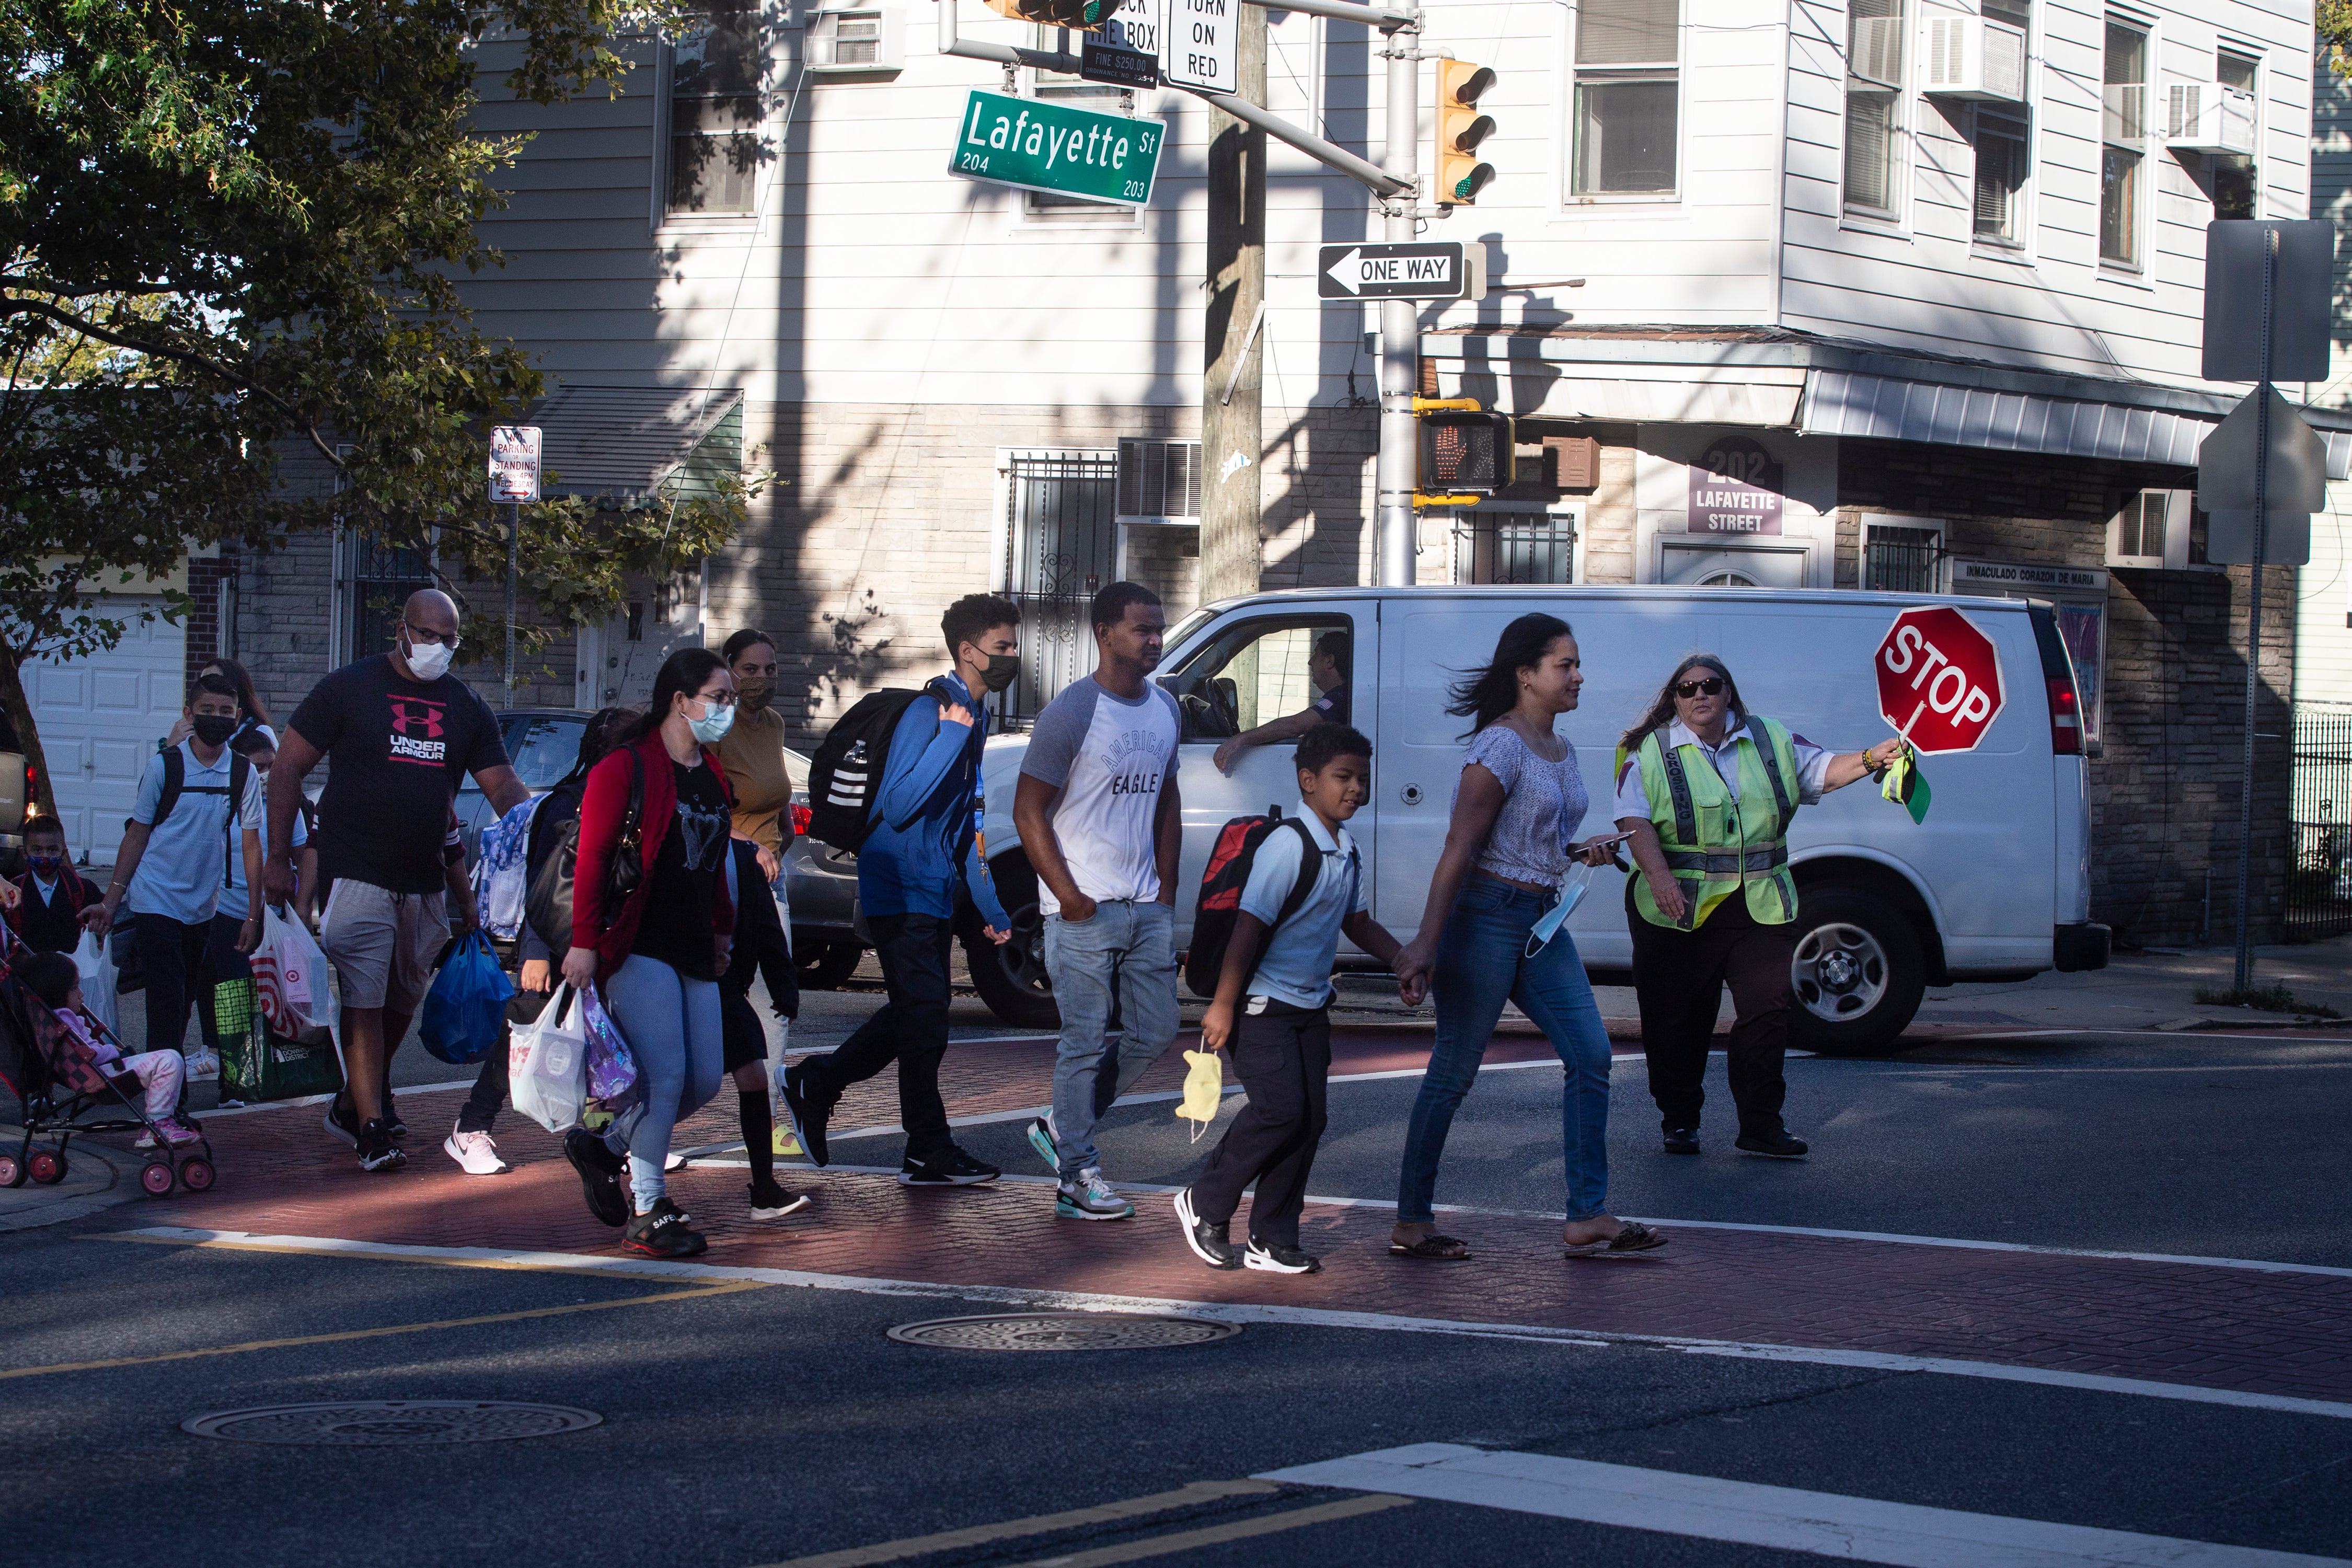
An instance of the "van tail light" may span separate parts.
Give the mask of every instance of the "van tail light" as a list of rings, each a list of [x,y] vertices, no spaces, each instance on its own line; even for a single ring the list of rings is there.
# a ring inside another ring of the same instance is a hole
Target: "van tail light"
[[[795,804],[790,807],[791,821],[796,836],[804,837],[809,831],[813,817],[813,810],[809,805]]]
[[[2082,754],[2084,749],[2081,718],[2077,695],[2072,678],[2052,678],[2046,681],[2053,754]]]

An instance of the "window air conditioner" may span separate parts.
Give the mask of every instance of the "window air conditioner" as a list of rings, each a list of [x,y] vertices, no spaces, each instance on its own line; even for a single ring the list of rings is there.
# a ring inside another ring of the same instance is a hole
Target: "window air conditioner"
[[[2161,570],[2185,570],[2189,564],[2191,522],[2195,492],[2188,489],[2147,489],[2125,496],[2123,507],[2110,521],[2106,563],[2111,566]]]
[[[2021,28],[1976,16],[1937,16],[1921,22],[1919,37],[1924,73],[1922,90],[1929,94],[1975,100],[2022,102],[2025,97],[2025,36]]]
[[[807,36],[807,68],[814,73],[869,73],[897,71],[903,68],[904,58],[900,12],[894,6],[886,5],[862,9],[819,10],[812,18]]]
[[[2254,150],[2255,105],[2252,95],[2210,83],[2177,82],[2167,85],[2164,107],[2164,140],[2172,150],[2213,154],[2251,154]]]

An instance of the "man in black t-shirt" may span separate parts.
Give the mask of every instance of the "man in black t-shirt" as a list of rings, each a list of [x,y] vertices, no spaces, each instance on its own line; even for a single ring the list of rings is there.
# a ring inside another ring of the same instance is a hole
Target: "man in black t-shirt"
[[[499,816],[530,797],[507,759],[498,722],[480,698],[446,671],[459,641],[457,608],[446,594],[425,588],[405,601],[393,651],[361,659],[321,679],[293,714],[270,777],[266,890],[273,903],[293,897],[292,825],[302,801],[301,782],[322,757],[331,762],[315,844],[322,877],[333,882],[321,927],[321,947],[340,977],[346,1088],[327,1109],[327,1129],[355,1145],[363,1171],[395,1169],[405,1162],[384,1112],[388,1064],[423,997],[434,961],[447,940],[443,847],[452,799],[463,776],[470,773]]]

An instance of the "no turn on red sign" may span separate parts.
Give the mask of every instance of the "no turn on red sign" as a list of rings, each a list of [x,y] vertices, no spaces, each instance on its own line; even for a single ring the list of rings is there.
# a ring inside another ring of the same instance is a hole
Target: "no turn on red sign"
[[[1998,652],[1992,641],[1958,609],[1939,606],[1905,610],[1897,616],[1877,651],[1874,665],[1883,716],[1923,754],[1965,752],[1976,748],[2002,708],[2005,696]]]

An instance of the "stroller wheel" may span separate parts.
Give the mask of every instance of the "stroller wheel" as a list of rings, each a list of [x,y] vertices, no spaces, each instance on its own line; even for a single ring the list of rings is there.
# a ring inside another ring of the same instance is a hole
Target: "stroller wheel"
[[[43,1184],[57,1184],[64,1179],[68,1168],[67,1160],[62,1151],[44,1150],[35,1151],[29,1158],[29,1174],[33,1182]]]
[[[187,1190],[194,1192],[204,1192],[212,1188],[217,1179],[214,1165],[203,1157],[192,1157],[182,1163],[179,1172],[179,1179]]]
[[[153,1196],[163,1196],[171,1191],[174,1179],[174,1173],[167,1161],[152,1161],[144,1165],[141,1173],[141,1184],[146,1193]]]
[[[23,1185],[28,1178],[25,1162],[15,1154],[0,1154],[0,1188],[14,1188]]]

